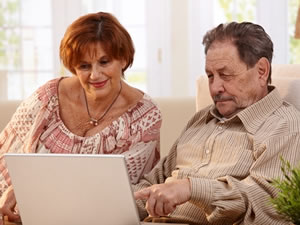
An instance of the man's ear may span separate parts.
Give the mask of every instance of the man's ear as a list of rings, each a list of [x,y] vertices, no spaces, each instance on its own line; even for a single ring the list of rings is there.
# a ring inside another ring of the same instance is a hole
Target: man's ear
[[[266,85],[268,80],[270,70],[270,66],[271,66],[267,58],[263,57],[261,58],[260,58],[256,64],[257,70],[259,76],[259,80],[260,80],[262,85]]]

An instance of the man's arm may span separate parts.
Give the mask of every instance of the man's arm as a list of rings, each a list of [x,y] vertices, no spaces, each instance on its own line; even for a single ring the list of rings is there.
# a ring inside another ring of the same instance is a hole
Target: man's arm
[[[229,219],[233,222],[242,221],[246,224],[285,224],[286,222],[280,218],[270,203],[270,198],[275,196],[277,192],[275,188],[271,185],[272,180],[279,177],[283,178],[281,170],[281,165],[280,156],[289,161],[292,166],[296,166],[300,161],[300,133],[293,133],[285,136],[274,136],[270,138],[260,146],[254,154],[255,160],[249,172],[249,176],[241,180],[237,177],[227,176],[221,177],[217,179],[201,178],[195,174],[189,177],[191,185],[191,195],[190,202],[202,208],[205,212],[209,222],[215,222]]]
[[[175,209],[176,205],[181,204],[189,199],[190,193],[190,187],[188,179],[182,181],[176,182],[176,179],[170,179],[172,172],[176,169],[177,151],[177,146],[181,136],[185,133],[186,130],[199,120],[199,111],[190,119],[186,126],[181,133],[180,137],[176,141],[173,145],[169,153],[165,158],[161,159],[159,163],[154,167],[150,173],[146,175],[140,180],[138,184],[133,185],[133,191],[135,192],[135,196],[137,200],[137,204],[139,212],[141,219],[145,218],[148,215],[147,210],[149,212],[154,211],[154,207],[145,203],[150,196],[148,190],[152,193],[157,193],[161,191],[162,194],[166,194],[166,200],[172,199],[170,206],[166,206],[170,212]],[[180,197],[179,195],[178,201],[173,198],[175,193],[171,195],[166,193],[171,193],[168,191],[175,188],[179,194],[183,192],[182,191],[186,193],[186,197]],[[182,190],[181,188],[181,184],[185,184]],[[160,213],[156,215],[162,215],[166,213]],[[180,189],[177,187],[180,183]],[[169,182],[173,180],[175,182]],[[161,190],[159,191],[154,191],[156,190]]]
[[[167,177],[171,176],[172,171],[175,169],[176,165],[176,153],[177,141],[173,146],[170,152],[167,156],[160,160],[158,164],[153,168],[151,172],[147,174],[140,180],[138,184],[132,186],[134,192],[137,192],[145,188],[147,188],[155,184],[160,184],[164,183]],[[142,200],[137,200],[137,204],[139,212],[141,219],[143,219],[148,215],[145,206],[146,202]],[[141,199],[142,198],[138,198],[136,195],[137,199]]]

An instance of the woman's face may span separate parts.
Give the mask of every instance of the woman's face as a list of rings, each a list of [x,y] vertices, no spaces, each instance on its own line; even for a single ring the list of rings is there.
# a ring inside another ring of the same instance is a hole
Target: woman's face
[[[83,56],[78,65],[75,66],[75,72],[78,77],[83,88],[85,89],[86,93],[93,97],[95,100],[98,99],[104,98],[110,95],[115,95],[115,93],[119,91],[120,87],[120,83],[122,75],[122,69],[125,67],[126,63],[124,60],[122,61],[111,58],[106,53],[102,47],[101,42],[90,46]]]

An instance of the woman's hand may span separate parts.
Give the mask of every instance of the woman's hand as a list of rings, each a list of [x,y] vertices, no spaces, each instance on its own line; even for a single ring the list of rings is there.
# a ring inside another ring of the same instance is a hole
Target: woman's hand
[[[146,205],[146,209],[150,216],[165,216],[171,213],[175,210],[176,206],[182,204],[186,202],[190,199],[191,195],[191,191],[189,179],[174,179],[163,184],[157,184],[141,190],[134,194],[136,199],[147,200]]]
[[[4,221],[4,216],[7,216],[10,222],[11,221],[16,221],[20,220],[20,216],[19,216],[18,212],[15,211],[16,203],[15,195],[13,190],[12,186],[9,186],[9,187],[3,194],[0,199],[0,211],[1,215],[0,220],[0,225],[4,225],[3,219]]]

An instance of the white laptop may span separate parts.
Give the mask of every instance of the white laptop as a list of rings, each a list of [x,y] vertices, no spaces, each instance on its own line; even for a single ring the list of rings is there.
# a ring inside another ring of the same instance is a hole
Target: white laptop
[[[148,224],[140,222],[128,175],[124,156],[120,155],[101,155],[47,154],[5,154],[4,156],[12,182],[23,225],[81,225],[85,224],[118,225],[133,225]]]

